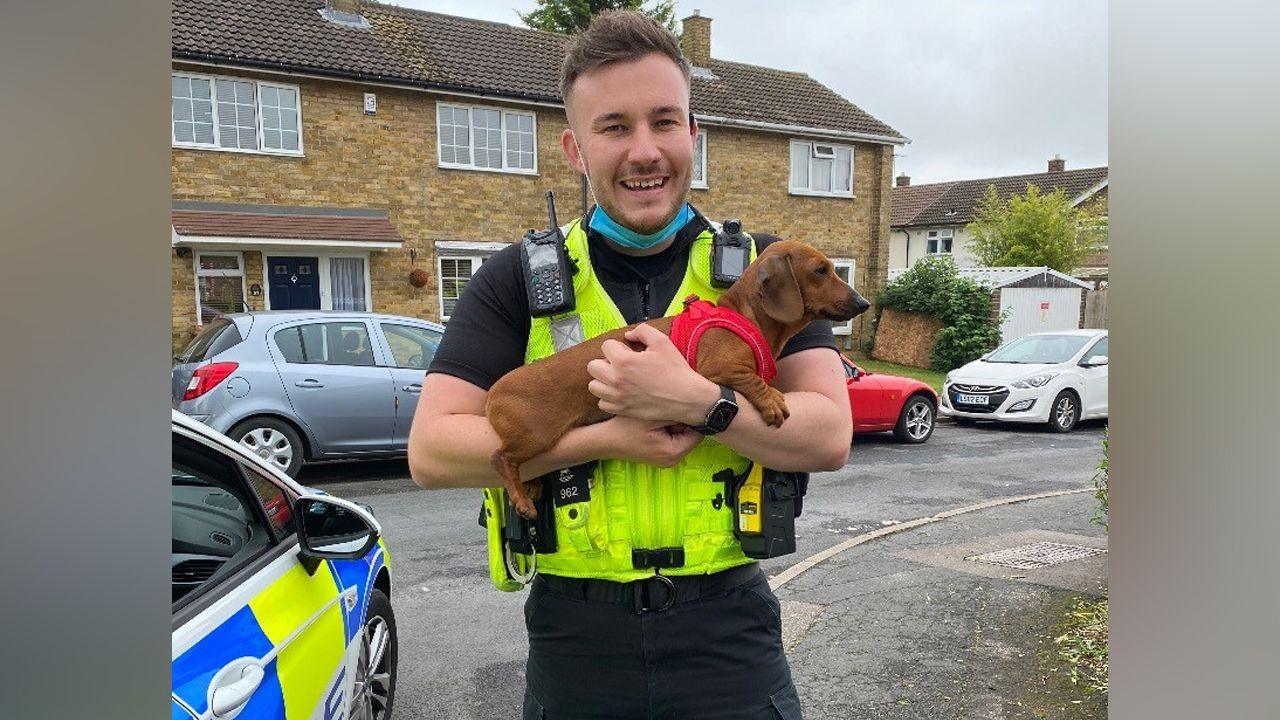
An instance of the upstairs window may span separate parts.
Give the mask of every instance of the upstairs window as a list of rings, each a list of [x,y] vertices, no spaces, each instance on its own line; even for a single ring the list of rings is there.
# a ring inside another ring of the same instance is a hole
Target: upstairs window
[[[793,194],[853,198],[853,147],[826,143],[793,140],[790,144],[790,170],[789,191]]]
[[[443,167],[532,174],[536,173],[536,119],[533,113],[510,111],[497,108],[437,103],[439,165]]]
[[[172,78],[172,140],[174,146],[195,148],[302,155],[302,146],[299,94],[298,87],[252,80],[181,73],[173,73]]]
[[[952,254],[954,230],[950,229],[943,229],[941,230],[932,230],[927,232],[927,254]]]

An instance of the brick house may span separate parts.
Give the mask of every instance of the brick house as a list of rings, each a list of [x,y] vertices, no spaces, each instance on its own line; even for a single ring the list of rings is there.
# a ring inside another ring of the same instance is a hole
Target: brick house
[[[918,185],[911,185],[908,175],[898,175],[892,192],[891,235],[889,269],[908,268],[923,256],[934,254],[950,254],[961,268],[980,265],[970,248],[970,235],[966,229],[989,185],[994,185],[1002,198],[1025,193],[1029,183],[1047,193],[1061,187],[1074,204],[1101,208],[1105,217],[1108,188],[1108,167],[1065,170],[1065,160],[1056,157],[1048,161],[1048,171],[1041,173]],[[1105,250],[1084,260],[1087,267],[1101,266],[1105,274],[1107,259]]]
[[[566,124],[557,86],[565,36],[517,27],[355,0],[174,0],[172,16],[173,345],[176,351],[190,340],[201,321],[235,310],[298,308],[369,310],[444,321],[467,280],[485,258],[546,221],[542,192],[556,191],[562,222],[587,208],[585,185],[561,153],[559,137]],[[884,287],[889,255],[889,206],[893,149],[907,138],[806,75],[711,58],[711,20],[695,13],[684,20],[683,50],[695,66],[691,105],[701,127],[691,201],[710,218],[741,217],[746,229],[805,240],[824,250],[868,299]],[[870,331],[861,318],[841,331],[861,339]],[[421,287],[409,281],[414,270],[426,271]]]

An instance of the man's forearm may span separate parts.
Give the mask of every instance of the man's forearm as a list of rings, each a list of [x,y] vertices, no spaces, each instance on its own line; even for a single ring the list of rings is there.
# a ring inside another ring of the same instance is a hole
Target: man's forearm
[[[455,414],[433,417],[419,429],[416,424],[409,443],[409,463],[414,482],[423,487],[493,487],[502,485],[501,479],[491,465],[491,456],[502,443],[485,416]],[[599,457],[602,450],[603,437],[598,425],[574,428],[564,435],[552,449],[522,464],[520,468],[521,479],[526,481],[557,469],[579,464]]]
[[[840,469],[847,460],[851,442],[850,419],[828,396],[810,390],[784,393],[790,415],[779,429],[768,426],[759,413],[741,394],[736,394],[739,411],[727,429],[715,436],[716,440],[758,463],[775,470],[802,472],[813,472]]]

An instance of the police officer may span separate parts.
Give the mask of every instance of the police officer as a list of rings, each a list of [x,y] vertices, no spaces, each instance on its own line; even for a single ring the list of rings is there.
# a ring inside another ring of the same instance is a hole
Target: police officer
[[[791,416],[781,428],[769,428],[749,403],[695,373],[663,334],[643,324],[627,335],[642,351],[611,341],[592,365],[590,389],[613,419],[569,431],[552,449],[520,467],[525,479],[596,460],[590,480],[573,485],[570,502],[554,507],[556,552],[541,554],[525,610],[529,641],[524,718],[640,718],[800,718],[800,709],[781,642],[780,606],[757,563],[744,555],[735,537],[723,485],[709,476],[722,467],[744,472],[749,460],[779,470],[816,471],[841,468],[848,456],[851,421],[842,369],[829,323],[816,321],[790,341],[779,358],[774,386],[785,393]],[[687,203],[698,127],[690,114],[690,68],[672,34],[638,12],[603,13],[568,46],[560,83],[569,123],[561,142],[569,162],[587,177],[596,205],[568,225],[565,246],[579,267],[574,277],[575,318],[587,338],[609,329],[676,312],[688,290],[712,299],[718,292],[706,276],[712,232]],[[484,416],[486,390],[507,371],[556,351],[549,318],[530,318],[518,244],[482,264],[463,292],[426,378],[410,438],[409,457],[413,478],[424,487],[493,487],[501,484],[489,461],[500,442]]]

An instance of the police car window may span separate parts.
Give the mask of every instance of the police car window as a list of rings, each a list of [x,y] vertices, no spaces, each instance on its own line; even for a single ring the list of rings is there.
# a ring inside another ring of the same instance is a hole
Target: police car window
[[[216,451],[184,438],[174,436],[171,477],[172,497],[172,598],[175,610],[216,585],[223,579],[259,555],[273,544],[256,498],[249,493],[235,463]]]
[[[242,465],[246,477],[264,511],[277,539],[282,539],[294,534],[296,530],[291,504],[287,494],[276,484],[262,475],[259,471],[248,466]]]
[[[441,334],[430,330],[400,324],[380,323],[392,353],[394,365],[399,368],[426,369],[432,360],[441,340]]]

